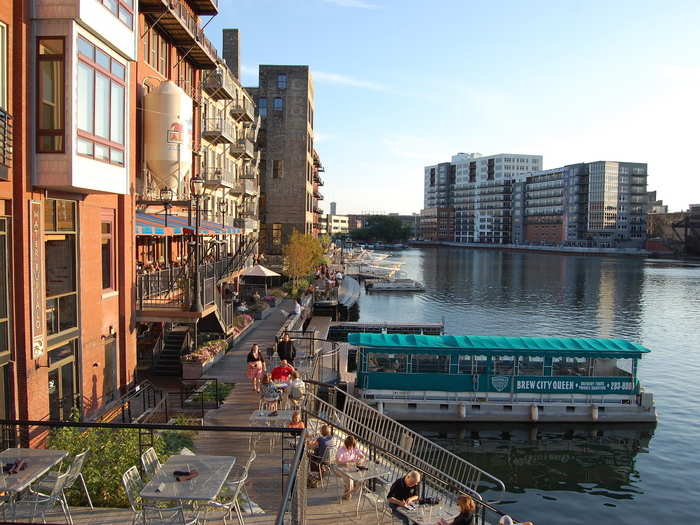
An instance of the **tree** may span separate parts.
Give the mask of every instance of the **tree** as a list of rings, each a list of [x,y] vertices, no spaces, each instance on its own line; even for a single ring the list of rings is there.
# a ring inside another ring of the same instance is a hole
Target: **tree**
[[[288,242],[283,248],[283,253],[286,263],[286,274],[293,279],[295,286],[299,280],[308,276],[312,273],[315,267],[323,263],[325,251],[319,239],[315,238],[310,235],[305,235],[295,230],[290,237]]]
[[[410,228],[404,226],[399,218],[393,216],[379,215],[367,217],[365,228],[355,230],[351,233],[353,240],[357,240],[374,242],[378,241],[392,243],[404,241],[410,237]]]

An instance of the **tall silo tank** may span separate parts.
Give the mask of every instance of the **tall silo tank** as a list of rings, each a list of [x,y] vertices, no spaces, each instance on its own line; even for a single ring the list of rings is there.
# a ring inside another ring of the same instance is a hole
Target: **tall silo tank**
[[[192,165],[192,127],[193,105],[192,99],[178,86],[173,81],[165,81],[156,89],[145,95],[143,100],[144,116],[144,147],[146,164],[153,177],[158,189],[169,188],[178,195],[191,171]]]

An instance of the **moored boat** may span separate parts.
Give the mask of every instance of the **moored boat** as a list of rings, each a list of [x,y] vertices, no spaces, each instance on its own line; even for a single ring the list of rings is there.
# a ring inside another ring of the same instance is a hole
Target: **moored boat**
[[[641,387],[637,377],[637,361],[650,350],[638,344],[621,339],[455,336],[356,333],[348,335],[348,342],[358,348],[356,391],[363,399],[391,417],[401,420],[484,421],[525,421],[656,422],[656,412],[652,394]]]

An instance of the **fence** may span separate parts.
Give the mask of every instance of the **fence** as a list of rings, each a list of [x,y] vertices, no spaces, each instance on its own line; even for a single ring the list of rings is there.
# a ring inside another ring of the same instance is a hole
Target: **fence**
[[[258,487],[257,502],[269,513],[276,514],[275,523],[302,524],[305,504],[306,471],[305,458],[305,430],[287,428],[142,424],[0,420],[0,437],[3,449],[18,447],[44,447],[66,451],[70,455],[74,455],[89,447],[87,458],[82,471],[95,508],[88,511],[92,522],[129,523],[134,516],[128,509],[128,504],[121,480],[122,474],[132,466],[141,466],[141,453],[154,446],[165,463],[162,468],[169,472],[167,457],[180,453],[180,448],[185,446],[197,454],[197,442],[205,442],[208,454],[212,454],[211,447],[216,447],[215,455],[232,458],[233,468],[228,475],[229,482],[238,476],[250,453],[249,447],[255,447],[257,455],[251,471],[255,471],[256,462],[262,462],[264,471],[274,464],[280,465],[281,478],[265,478],[264,487]],[[289,445],[282,455],[278,449],[268,452],[267,446],[256,447],[260,439],[273,438]],[[88,506],[82,491],[73,491],[68,495],[70,507]],[[66,523],[59,508],[55,513],[47,514],[45,524]],[[201,470],[207,458],[194,455],[193,459]],[[123,507],[123,515],[115,522],[114,507]]]

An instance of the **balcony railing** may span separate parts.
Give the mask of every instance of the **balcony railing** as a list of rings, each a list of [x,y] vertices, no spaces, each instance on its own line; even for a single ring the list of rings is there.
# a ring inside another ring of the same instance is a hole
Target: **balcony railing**
[[[236,140],[236,132],[234,124],[223,117],[219,118],[213,118],[203,119],[202,136],[204,138],[213,144],[227,143],[232,145]]]
[[[232,165],[227,164],[222,167],[204,167],[201,173],[204,180],[205,184],[217,186],[221,185],[223,186],[232,187],[236,184],[235,176]]]
[[[211,71],[207,76],[203,84],[204,89],[213,99],[235,99],[237,91],[235,83],[228,69],[224,66],[219,66],[216,71]]]
[[[314,190],[313,195],[316,200],[323,200],[324,198],[324,196],[319,192]]]
[[[196,14],[200,15],[211,16],[218,14],[219,11],[218,6],[218,0],[189,0],[192,7]]]
[[[315,183],[319,186],[324,186],[324,182],[320,175],[319,175],[317,171],[314,175],[313,179]]]
[[[257,179],[257,167],[251,162],[246,162],[240,175],[240,179]]]
[[[7,180],[8,174],[8,170],[12,165],[13,139],[12,116],[4,110],[0,108],[0,179]]]
[[[258,189],[255,179],[242,178],[234,182],[232,189],[232,193],[240,195],[257,195]]]
[[[204,31],[200,25],[198,16],[192,14],[184,0],[139,0],[139,10],[157,20],[159,28],[165,31],[179,49],[187,53],[188,59],[201,69],[216,69],[218,56],[215,48],[205,35]],[[200,0],[198,4],[212,3],[212,0]]]
[[[243,229],[245,233],[249,233],[255,231],[259,229],[259,221],[253,218],[239,217],[234,219],[234,226]]]
[[[253,102],[248,98],[243,96],[234,101],[231,106],[231,115],[238,119],[243,121],[254,122],[255,118],[255,108]]]
[[[251,159],[255,158],[254,146],[252,142],[246,138],[240,138],[235,143],[230,146],[230,151],[233,156],[237,158],[244,158]]]

